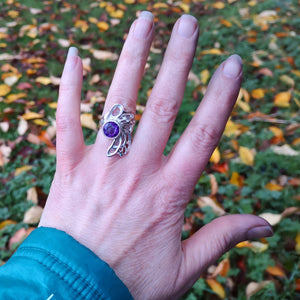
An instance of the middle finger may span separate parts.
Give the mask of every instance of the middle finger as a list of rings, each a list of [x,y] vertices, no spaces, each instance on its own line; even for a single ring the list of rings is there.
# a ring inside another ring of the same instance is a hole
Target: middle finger
[[[175,24],[170,41],[168,45],[164,59],[153,89],[147,103],[147,105],[137,130],[131,151],[139,153],[142,148],[143,152],[143,157],[147,157],[154,161],[161,158],[170,134],[183,97],[188,75],[193,59],[197,42],[198,34],[198,24],[196,19],[189,15],[183,15]]]

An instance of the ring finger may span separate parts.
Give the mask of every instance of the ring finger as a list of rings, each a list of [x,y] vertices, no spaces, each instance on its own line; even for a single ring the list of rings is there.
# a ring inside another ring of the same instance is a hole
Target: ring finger
[[[114,104],[122,104],[125,112],[135,113],[137,95],[141,79],[144,71],[145,65],[149,52],[153,36],[154,27],[153,20],[153,15],[147,11],[143,11],[140,16],[132,25],[125,43],[122,50],[114,76],[109,90],[104,109],[103,114],[104,115],[112,108]],[[101,139],[102,134],[100,130],[96,143],[102,147],[103,143],[110,143],[111,141]]]

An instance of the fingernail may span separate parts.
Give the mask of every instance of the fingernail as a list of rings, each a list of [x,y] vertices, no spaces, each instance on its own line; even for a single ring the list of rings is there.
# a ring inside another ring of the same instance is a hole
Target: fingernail
[[[137,38],[139,38],[143,39],[147,37],[151,30],[153,26],[153,21],[154,17],[152,13],[148,11],[142,11],[135,25],[134,32],[134,36]]]
[[[240,73],[242,68],[242,60],[239,55],[233,54],[235,55],[230,56],[225,63],[223,70],[224,75],[229,78],[233,78],[237,77]]]
[[[73,58],[78,56],[78,49],[75,47],[70,47],[68,51],[66,65],[68,65],[68,67],[73,67],[75,65],[76,61],[77,60]]]
[[[197,19],[190,15],[182,15],[180,19],[179,18],[179,23],[178,27],[177,32],[180,36],[187,38],[191,37],[195,31],[197,29],[198,25]]]
[[[264,237],[269,237],[273,235],[273,231],[271,227],[269,226],[258,226],[260,227],[255,227],[250,229],[247,233],[247,239],[256,239]]]

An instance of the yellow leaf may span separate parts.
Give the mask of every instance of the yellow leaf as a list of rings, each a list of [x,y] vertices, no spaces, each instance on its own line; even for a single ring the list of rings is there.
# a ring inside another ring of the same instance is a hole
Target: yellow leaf
[[[89,27],[88,23],[86,22],[88,21],[82,20],[77,20],[75,23],[75,27],[78,28],[80,28],[82,32],[86,32]]]
[[[43,208],[39,206],[34,206],[30,208],[25,212],[25,213],[24,217],[23,222],[27,224],[35,224],[39,222],[43,211]]]
[[[235,136],[241,133],[240,132],[239,126],[229,119],[227,123],[224,131],[224,135],[228,136],[229,137],[235,135]]]
[[[189,4],[183,3],[182,2],[179,6],[185,13],[189,13],[190,12],[190,8]]]
[[[252,166],[253,166],[254,162],[254,155],[252,151],[248,148],[241,146],[240,145],[239,151],[239,155],[242,162],[247,165]]]
[[[6,39],[8,36],[8,34],[3,32],[0,32],[0,39]]]
[[[248,5],[252,7],[256,5],[258,3],[256,2],[258,1],[252,0],[248,2]]]
[[[8,99],[4,102],[8,103],[11,103],[15,101],[26,97],[28,95],[24,93],[19,93],[17,94],[12,94],[8,95],[6,99]]]
[[[215,55],[219,55],[223,54],[221,50],[217,48],[213,48],[211,49],[205,50],[201,52],[202,55],[209,54]]]
[[[239,243],[234,247],[241,248],[251,248],[252,246],[252,244],[248,241],[244,241]]]
[[[282,92],[276,95],[274,99],[274,103],[276,106],[283,107],[289,107],[290,105],[291,94],[288,90],[287,92]]]
[[[0,48],[6,48],[7,46],[7,44],[5,43],[0,43]]]
[[[210,74],[208,70],[207,69],[203,70],[200,74],[201,82],[204,84],[206,84],[209,78]]]
[[[269,266],[268,268],[267,266],[266,272],[267,272],[272,275],[284,278],[285,277],[285,273],[284,272],[280,267],[276,266]]]
[[[213,153],[210,158],[210,162],[217,163],[219,163],[221,156],[218,148],[215,148],[214,152]]]
[[[97,125],[95,121],[94,122],[92,114],[86,113],[82,113],[80,117],[81,123],[82,126],[93,130],[97,130]]]
[[[11,89],[8,85],[4,84],[0,84],[0,96],[4,96],[8,94],[11,90]]]
[[[52,102],[48,104],[49,107],[53,109],[56,109],[57,107],[57,102]]]
[[[16,169],[14,175],[17,176],[23,173],[24,172],[25,172],[32,169],[34,167],[27,165],[20,167]]]
[[[239,173],[235,172],[233,172],[231,177],[230,180],[230,184],[235,185],[239,187],[242,187],[243,186],[244,178],[242,176],[241,177]]]
[[[220,23],[225,26],[229,28],[232,27],[232,23],[230,21],[226,20],[220,20]]]
[[[219,282],[214,279],[206,279],[207,284],[208,284],[213,291],[222,299],[224,299],[226,295],[225,292],[224,288],[223,287]]]
[[[264,90],[260,88],[259,89],[255,89],[251,92],[251,96],[255,99],[260,99],[264,97]]]
[[[38,194],[36,188],[37,187],[32,187],[28,189],[27,192],[27,201],[30,201],[34,203],[34,204],[38,204]]]
[[[274,126],[270,126],[269,129],[274,135],[275,136],[281,138],[285,137],[284,136],[284,135],[283,131],[279,128]]]
[[[296,244],[295,248],[296,252],[300,255],[300,232],[299,232],[296,237],[295,242],[296,240]]]
[[[19,16],[19,12],[15,10],[11,10],[9,11],[8,12],[8,16],[12,17],[10,18],[15,18]]]
[[[98,23],[98,19],[94,17],[89,17],[88,19],[90,23],[98,24],[96,23]]]
[[[283,188],[281,185],[270,182],[269,184],[268,182],[265,186],[266,189],[273,191],[281,191]]]
[[[4,220],[6,221],[2,221],[0,224],[0,230],[7,226],[7,225],[11,225],[18,224],[14,221],[10,220]]]
[[[279,223],[282,219],[282,218],[281,214],[265,213],[261,214],[259,216],[264,219],[272,226],[273,226]]]
[[[112,18],[116,18],[121,19],[124,15],[124,11],[119,9],[116,10],[111,12],[110,11],[110,15]]]
[[[109,28],[109,24],[106,22],[99,22],[98,21],[97,26],[100,30],[101,31],[107,31]]]
[[[124,3],[127,4],[134,4],[135,2],[135,0],[125,0]]]
[[[298,70],[292,70],[291,72],[295,75],[299,77],[300,77],[300,71]]]
[[[260,253],[266,251],[268,248],[268,244],[263,243],[259,242],[254,242],[256,241],[252,242],[251,243],[252,247],[250,248],[253,252],[258,253]]]
[[[168,8],[168,5],[165,3],[164,3],[158,2],[160,3],[155,3],[153,6],[153,8]]]
[[[49,77],[45,77],[42,76],[38,77],[34,80],[38,83],[42,83],[40,84],[46,85],[50,84],[52,82],[50,78]]]
[[[225,6],[226,5],[222,2],[220,1],[216,1],[218,2],[215,2],[212,6],[217,9],[223,9]]]
[[[34,122],[32,123],[36,123],[34,124],[42,126],[47,126],[48,124],[49,123],[41,119],[36,119],[32,121]]]
[[[37,119],[37,118],[41,118],[44,116],[41,114],[37,113],[29,111],[29,112],[26,113],[22,115],[22,118],[26,120]]]

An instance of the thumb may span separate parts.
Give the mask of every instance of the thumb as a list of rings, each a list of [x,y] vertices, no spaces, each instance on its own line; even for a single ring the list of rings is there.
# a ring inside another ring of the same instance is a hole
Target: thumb
[[[268,222],[261,218],[253,215],[242,214],[240,215],[230,215],[221,217],[214,220],[203,227],[188,239],[182,242],[182,247],[184,254],[184,265],[182,277],[183,281],[183,284],[190,287],[199,277],[204,270],[218,259],[220,256],[238,243],[250,239],[255,239],[274,235],[273,234],[272,228]]]

